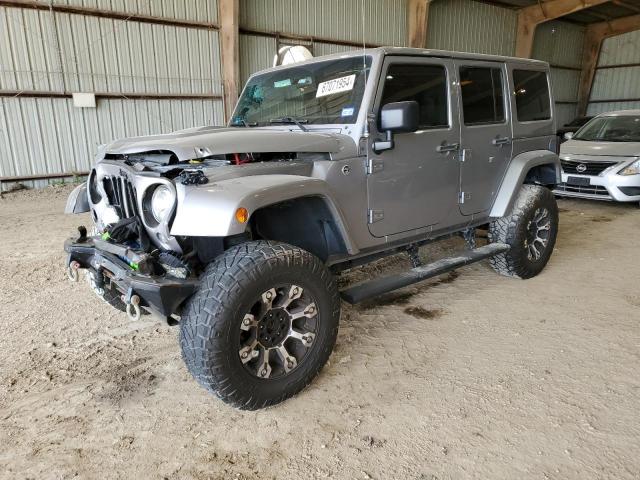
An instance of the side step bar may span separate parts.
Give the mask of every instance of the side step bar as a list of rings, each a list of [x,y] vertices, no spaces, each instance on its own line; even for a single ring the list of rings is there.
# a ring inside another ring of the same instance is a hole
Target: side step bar
[[[343,299],[349,303],[354,304],[376,297],[380,295],[448,272],[464,266],[469,265],[505,252],[510,249],[510,245],[499,243],[493,243],[468,251],[462,252],[455,256],[445,258],[432,263],[414,268],[396,275],[379,278],[350,287],[340,292]]]

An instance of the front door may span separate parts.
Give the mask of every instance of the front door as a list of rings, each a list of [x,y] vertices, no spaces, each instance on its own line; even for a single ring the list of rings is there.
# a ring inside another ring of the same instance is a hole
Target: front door
[[[369,230],[373,236],[382,237],[437,224],[446,218],[453,208],[457,208],[457,197],[459,186],[459,166],[458,147],[460,142],[457,105],[455,97],[451,99],[455,76],[453,62],[446,59],[402,57],[387,57],[383,66],[381,78],[378,86],[374,108],[376,119],[372,121],[369,147],[368,178]],[[385,132],[379,131],[379,113],[382,106],[388,103],[401,101],[417,101],[419,105],[419,131],[394,135],[394,147],[377,155],[372,149],[373,142],[383,137]]]
[[[460,96],[461,156],[461,173],[460,211],[465,216],[490,210],[511,157],[512,143],[509,110],[508,111],[506,72],[504,64],[489,62],[457,61],[456,65],[459,81]]]

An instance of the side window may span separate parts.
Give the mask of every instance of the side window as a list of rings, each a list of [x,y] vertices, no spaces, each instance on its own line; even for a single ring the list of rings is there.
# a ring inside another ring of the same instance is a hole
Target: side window
[[[500,68],[475,67],[460,67],[460,83],[463,108],[463,116],[465,125],[473,125],[504,122],[505,118],[502,75]]]
[[[416,101],[419,105],[419,128],[424,129],[442,127],[449,127],[448,114],[447,75],[444,66],[438,65],[392,64],[387,71],[383,92],[381,106],[391,102],[410,101]]]
[[[514,69],[513,76],[515,91],[517,117],[520,122],[551,119],[550,98],[547,77],[546,73],[541,71],[523,70]]]

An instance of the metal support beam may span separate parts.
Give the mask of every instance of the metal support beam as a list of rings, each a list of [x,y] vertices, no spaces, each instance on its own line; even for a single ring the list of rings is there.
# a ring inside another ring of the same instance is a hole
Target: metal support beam
[[[582,71],[580,81],[578,97],[578,115],[585,115],[587,110],[601,48],[603,41],[607,38],[638,30],[640,29],[640,14],[617,18],[609,21],[596,23],[588,25],[585,36],[585,46],[583,52]]]
[[[222,96],[215,94],[173,94],[151,93],[94,92],[96,98],[118,99],[137,100],[223,100]],[[0,98],[72,98],[73,94],[67,91],[43,91],[21,90],[0,90]]]
[[[532,51],[536,28],[539,24],[559,18],[578,11],[605,3],[611,0],[550,0],[545,2],[541,2],[518,10],[518,26],[516,42],[516,56],[526,58],[530,58]]]
[[[420,48],[425,48],[427,43],[428,19],[430,0],[408,0],[408,38],[409,47]]]
[[[225,119],[229,121],[239,96],[240,82],[239,51],[239,0],[219,0],[220,44],[224,97]]]

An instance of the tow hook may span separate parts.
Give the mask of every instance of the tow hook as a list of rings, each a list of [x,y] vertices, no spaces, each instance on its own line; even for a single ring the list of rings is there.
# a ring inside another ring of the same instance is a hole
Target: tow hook
[[[79,278],[79,271],[80,265],[77,261],[73,261],[69,263],[67,270],[68,279],[69,278],[72,282],[78,282]]]
[[[129,300],[126,304],[126,313],[128,317],[131,321],[139,321],[141,317],[140,300],[139,296],[135,295],[132,295]]]

